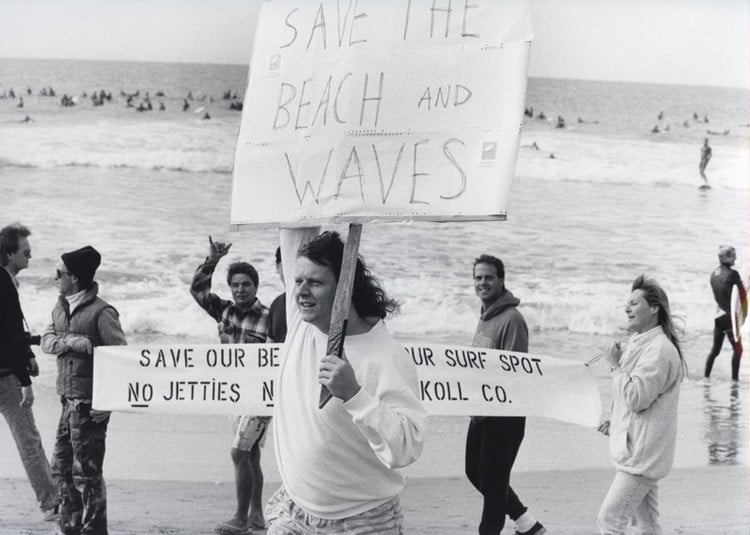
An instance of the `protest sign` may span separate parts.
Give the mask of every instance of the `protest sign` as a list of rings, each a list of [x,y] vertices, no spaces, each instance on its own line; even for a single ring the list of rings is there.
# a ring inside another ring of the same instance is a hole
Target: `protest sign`
[[[104,346],[95,348],[93,406],[104,410],[139,411],[145,410],[179,414],[245,414],[270,415],[273,405],[274,382],[278,374],[281,344],[205,344],[191,345]]]
[[[271,415],[283,347],[279,344],[215,344],[211,345],[117,346],[95,348],[94,387],[93,405],[101,410],[162,412],[185,414],[244,414]],[[598,425],[601,409],[599,393],[592,374],[583,362],[530,354],[482,348],[432,344],[405,344],[405,350],[417,367],[420,398],[431,415],[538,416],[589,426]]]
[[[462,220],[505,219],[517,152],[524,104],[529,47],[532,36],[529,0],[470,0],[458,1],[408,0],[270,0],[263,4],[257,27],[234,164],[231,218],[232,225],[301,226],[341,221],[358,222],[381,220]]]
[[[417,367],[420,384],[420,396],[429,413],[437,415],[496,416],[539,416],[587,426],[597,426],[601,415],[601,405],[599,392],[593,376],[583,362],[560,358],[494,349],[433,344],[405,344],[406,348]]]

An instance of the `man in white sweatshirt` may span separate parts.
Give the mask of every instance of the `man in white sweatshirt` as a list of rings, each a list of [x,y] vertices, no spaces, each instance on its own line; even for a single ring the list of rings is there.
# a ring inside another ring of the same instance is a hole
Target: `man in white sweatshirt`
[[[404,529],[399,497],[405,481],[397,469],[417,460],[422,450],[426,424],[426,413],[419,400],[416,369],[408,354],[388,332],[382,320],[399,305],[388,296],[358,258],[343,358],[326,354],[328,333],[343,253],[343,242],[335,231],[318,235],[318,228],[281,230],[281,248],[287,292],[287,336],[282,359],[274,413],[274,444],[282,485],[267,504],[268,535],[342,533],[402,534]],[[318,408],[320,385],[325,385],[334,397],[323,409]]]

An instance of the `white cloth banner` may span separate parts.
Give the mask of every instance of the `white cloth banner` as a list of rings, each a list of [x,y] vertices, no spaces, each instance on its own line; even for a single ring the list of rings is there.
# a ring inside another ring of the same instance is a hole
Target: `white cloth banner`
[[[258,20],[234,163],[231,221],[233,225],[290,226],[346,221],[401,220],[472,220],[505,218],[518,148],[525,96],[528,58],[532,34],[529,0],[473,0],[469,1],[397,0],[266,0]]]
[[[282,348],[281,344],[214,344],[210,345],[120,346],[96,347],[95,353],[93,405],[97,409],[119,411],[147,411],[186,414],[238,414],[271,415]],[[602,408],[599,393],[593,376],[584,363],[567,359],[481,348],[431,344],[404,344],[405,349],[417,366],[420,396],[428,412],[433,415],[492,416],[541,416],[586,426],[597,426]]]

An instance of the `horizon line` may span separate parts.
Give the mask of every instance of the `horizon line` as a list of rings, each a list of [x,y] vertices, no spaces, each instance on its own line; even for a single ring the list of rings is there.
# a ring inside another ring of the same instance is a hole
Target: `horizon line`
[[[16,57],[0,55],[0,60],[33,61],[58,61],[81,62],[126,63],[167,64],[202,65],[211,65],[249,67],[249,63],[239,63],[228,61],[202,61],[170,60],[120,59],[88,58],[33,57]],[[659,85],[689,87],[699,87],[741,90],[750,92],[750,85],[746,86],[703,84],[680,82],[672,82],[662,81],[658,82],[638,80],[610,79],[573,77],[564,77],[545,75],[534,75],[528,74],[527,78],[558,80],[567,80],[591,82],[638,84],[647,85]]]

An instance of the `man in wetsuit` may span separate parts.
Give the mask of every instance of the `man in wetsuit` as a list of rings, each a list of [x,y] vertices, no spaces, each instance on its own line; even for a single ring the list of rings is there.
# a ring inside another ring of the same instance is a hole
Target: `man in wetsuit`
[[[740,296],[744,301],[746,293],[738,272],[732,268],[736,259],[736,253],[734,247],[728,246],[720,246],[718,255],[720,264],[711,275],[710,282],[718,309],[715,320],[713,336],[713,345],[707,357],[704,376],[709,379],[715,358],[719,355],[726,333],[733,347],[732,366],[732,379],[736,381],[738,377],[742,347],[734,337],[731,324],[730,305],[732,289],[736,284],[739,288]]]
[[[701,149],[701,158],[699,166],[699,169],[701,176],[707,184],[707,179],[705,174],[705,170],[712,156],[712,150],[708,143],[708,139],[704,137],[704,143]]]

